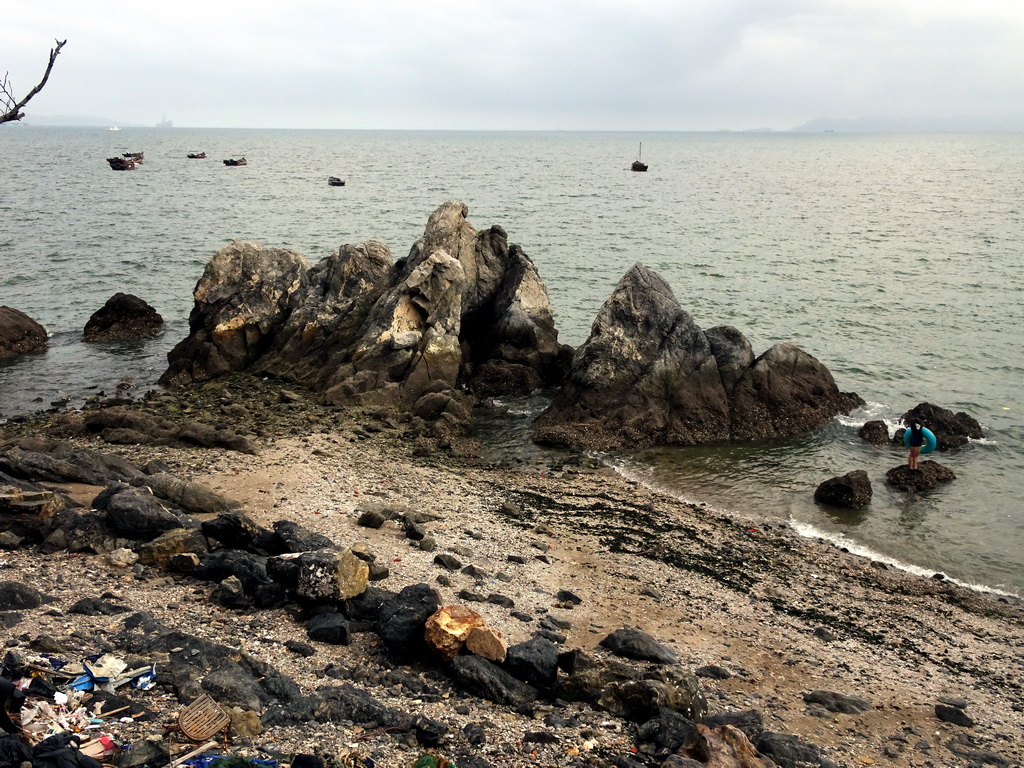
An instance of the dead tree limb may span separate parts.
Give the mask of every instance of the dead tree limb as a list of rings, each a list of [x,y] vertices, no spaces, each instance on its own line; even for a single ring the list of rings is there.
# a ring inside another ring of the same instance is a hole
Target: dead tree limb
[[[19,121],[24,117],[23,109],[31,99],[43,89],[50,75],[57,57],[68,40],[60,41],[55,39],[56,45],[50,52],[48,64],[41,80],[26,96],[19,101],[14,94],[9,78],[9,71],[0,82],[0,106],[4,111],[0,116],[0,123]]]

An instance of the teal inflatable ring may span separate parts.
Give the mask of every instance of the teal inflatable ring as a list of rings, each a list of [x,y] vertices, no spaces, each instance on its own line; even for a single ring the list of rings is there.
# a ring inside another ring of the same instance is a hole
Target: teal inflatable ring
[[[934,451],[937,446],[937,440],[933,432],[927,428],[922,428],[923,435],[925,439],[925,443],[921,448],[921,454],[928,454]],[[909,448],[910,444],[911,431],[908,427],[904,432],[903,439],[904,445]]]

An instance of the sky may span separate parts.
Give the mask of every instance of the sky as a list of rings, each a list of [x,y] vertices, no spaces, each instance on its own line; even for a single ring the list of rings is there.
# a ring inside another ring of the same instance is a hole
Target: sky
[[[153,125],[165,117],[177,126],[266,128],[663,131],[789,129],[817,117],[992,115],[1024,114],[1024,2],[1020,0],[339,0],[237,1],[7,0],[0,22],[0,65],[20,97],[39,81],[55,39],[68,39],[45,89],[29,104],[28,116],[91,115],[136,125]]]

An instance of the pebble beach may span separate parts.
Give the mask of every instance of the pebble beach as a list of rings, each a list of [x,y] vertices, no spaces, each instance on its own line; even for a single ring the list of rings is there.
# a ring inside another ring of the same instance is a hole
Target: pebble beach
[[[280,422],[241,397],[220,407],[247,406],[261,450],[257,456],[219,449],[115,445],[76,435],[69,440],[143,464],[158,458],[180,477],[200,483],[240,503],[242,511],[263,526],[289,519],[346,547],[361,546],[389,571],[379,586],[392,590],[423,582],[436,587],[445,603],[471,606],[511,645],[526,641],[543,625],[563,635],[563,646],[602,653],[599,642],[617,628],[639,628],[673,651],[680,665],[699,676],[712,714],[758,710],[767,730],[789,734],[820,748],[822,758],[837,766],[954,767],[1020,765],[1024,754],[1024,606],[1019,599],[965,589],[942,578],[912,575],[797,534],[784,523],[759,517],[756,508],[738,516],[668,497],[580,455],[524,467],[481,463],[469,442],[426,446],[404,439],[400,425],[361,413],[327,411],[292,396],[279,400]],[[209,598],[213,585],[181,575],[116,565],[102,555],[39,552],[23,547],[3,552],[0,579],[23,581],[55,599],[5,629],[5,647],[30,655],[43,644],[75,657],[93,653],[121,629],[126,616],[72,616],[65,610],[83,596],[104,597],[170,626],[261,658],[310,691],[342,674],[383,702],[427,715],[448,725],[448,735],[435,751],[456,765],[541,766],[623,765],[622,756],[650,766],[634,725],[608,713],[557,700],[540,700],[527,709],[494,704],[455,687],[432,659],[395,664],[372,633],[357,633],[347,647],[309,641],[289,610],[226,609]],[[413,740],[355,723],[253,729],[223,745],[230,753],[287,762],[296,753],[316,753],[347,765],[368,757],[378,766],[410,766],[425,750]],[[125,742],[165,733],[182,704],[158,687],[144,694],[149,716],[103,727]],[[437,518],[425,525],[436,548],[423,548],[392,521],[376,529],[357,524],[362,511],[378,506],[413,509]],[[17,425],[19,434],[61,435],[75,415]],[[832,711],[817,691],[868,702],[863,712]],[[165,413],[197,408],[190,398],[163,394],[152,405]],[[64,485],[59,489],[87,507],[101,488]],[[381,673],[394,667],[428,682],[420,692]],[[437,552],[455,553],[470,573],[438,567]],[[291,652],[285,644],[298,638],[315,650],[309,656]],[[500,604],[485,601],[495,592],[509,599]],[[578,597],[578,604],[558,598],[567,591]],[[478,725],[486,738],[468,738]]]

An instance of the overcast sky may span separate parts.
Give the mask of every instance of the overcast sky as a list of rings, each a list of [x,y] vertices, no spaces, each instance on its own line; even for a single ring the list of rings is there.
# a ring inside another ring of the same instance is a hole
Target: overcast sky
[[[816,117],[999,115],[1024,112],[1024,0],[358,0],[206,0],[149,0],[8,0],[0,17],[0,74],[6,71],[20,96],[38,82],[55,38],[68,40],[47,86],[26,111],[40,115],[94,115],[149,126],[165,116],[177,126],[303,128],[581,130],[650,130],[787,129]]]

